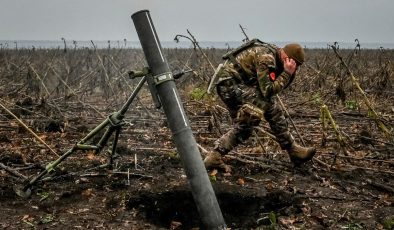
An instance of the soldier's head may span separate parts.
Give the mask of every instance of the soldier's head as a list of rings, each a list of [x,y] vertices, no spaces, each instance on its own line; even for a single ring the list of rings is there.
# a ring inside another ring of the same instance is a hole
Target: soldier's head
[[[284,51],[284,56],[282,53],[282,58],[286,59],[285,58],[287,57],[292,59],[296,62],[297,66],[299,66],[303,64],[305,60],[305,54],[304,50],[300,44],[296,43],[292,43],[285,45],[282,49],[283,53]]]

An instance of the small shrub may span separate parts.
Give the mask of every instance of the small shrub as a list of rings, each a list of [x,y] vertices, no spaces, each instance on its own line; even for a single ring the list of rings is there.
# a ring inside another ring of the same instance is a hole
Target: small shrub
[[[355,101],[346,101],[345,104],[346,108],[350,109],[351,110],[357,110],[358,108],[358,103]]]
[[[321,97],[321,96],[319,92],[315,93],[312,97],[312,101],[316,104],[321,104],[321,100],[322,102]]]
[[[189,94],[190,98],[194,100],[202,100],[206,95],[206,91],[198,87],[194,88]]]

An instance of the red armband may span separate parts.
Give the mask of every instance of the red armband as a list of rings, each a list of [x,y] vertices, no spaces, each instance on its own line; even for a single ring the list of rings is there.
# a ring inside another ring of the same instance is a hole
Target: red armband
[[[273,81],[275,81],[276,77],[275,72],[271,72],[270,74],[269,72],[270,79]]]

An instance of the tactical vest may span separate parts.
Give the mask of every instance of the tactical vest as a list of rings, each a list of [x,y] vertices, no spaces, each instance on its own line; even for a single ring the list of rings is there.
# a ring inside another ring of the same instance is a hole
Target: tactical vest
[[[275,47],[274,47],[270,44],[262,41],[258,39],[252,39],[235,49],[228,52],[224,55],[221,57],[225,60],[229,60],[233,65],[241,77],[243,82],[247,85],[252,85],[257,82],[257,80],[254,76],[250,76],[243,68],[241,64],[236,60],[236,56],[243,51],[249,48],[258,46],[262,46],[266,47],[275,57],[275,55],[277,51]],[[288,87],[291,83],[293,81],[294,77],[292,77],[288,83],[284,88],[284,89]]]

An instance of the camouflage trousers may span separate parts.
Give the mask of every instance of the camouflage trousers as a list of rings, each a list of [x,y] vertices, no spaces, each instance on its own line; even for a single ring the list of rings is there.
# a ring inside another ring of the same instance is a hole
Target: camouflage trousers
[[[219,82],[216,87],[218,95],[227,106],[233,121],[232,129],[215,141],[215,150],[224,155],[231,151],[234,147],[248,139],[252,134],[254,127],[258,126],[263,118],[268,122],[272,132],[276,138],[282,149],[289,149],[294,142],[294,138],[290,133],[288,129],[288,124],[285,118],[282,110],[276,100],[278,99],[274,97],[267,99],[263,98],[262,94],[258,86],[248,86],[244,84],[236,78],[228,78]]]

